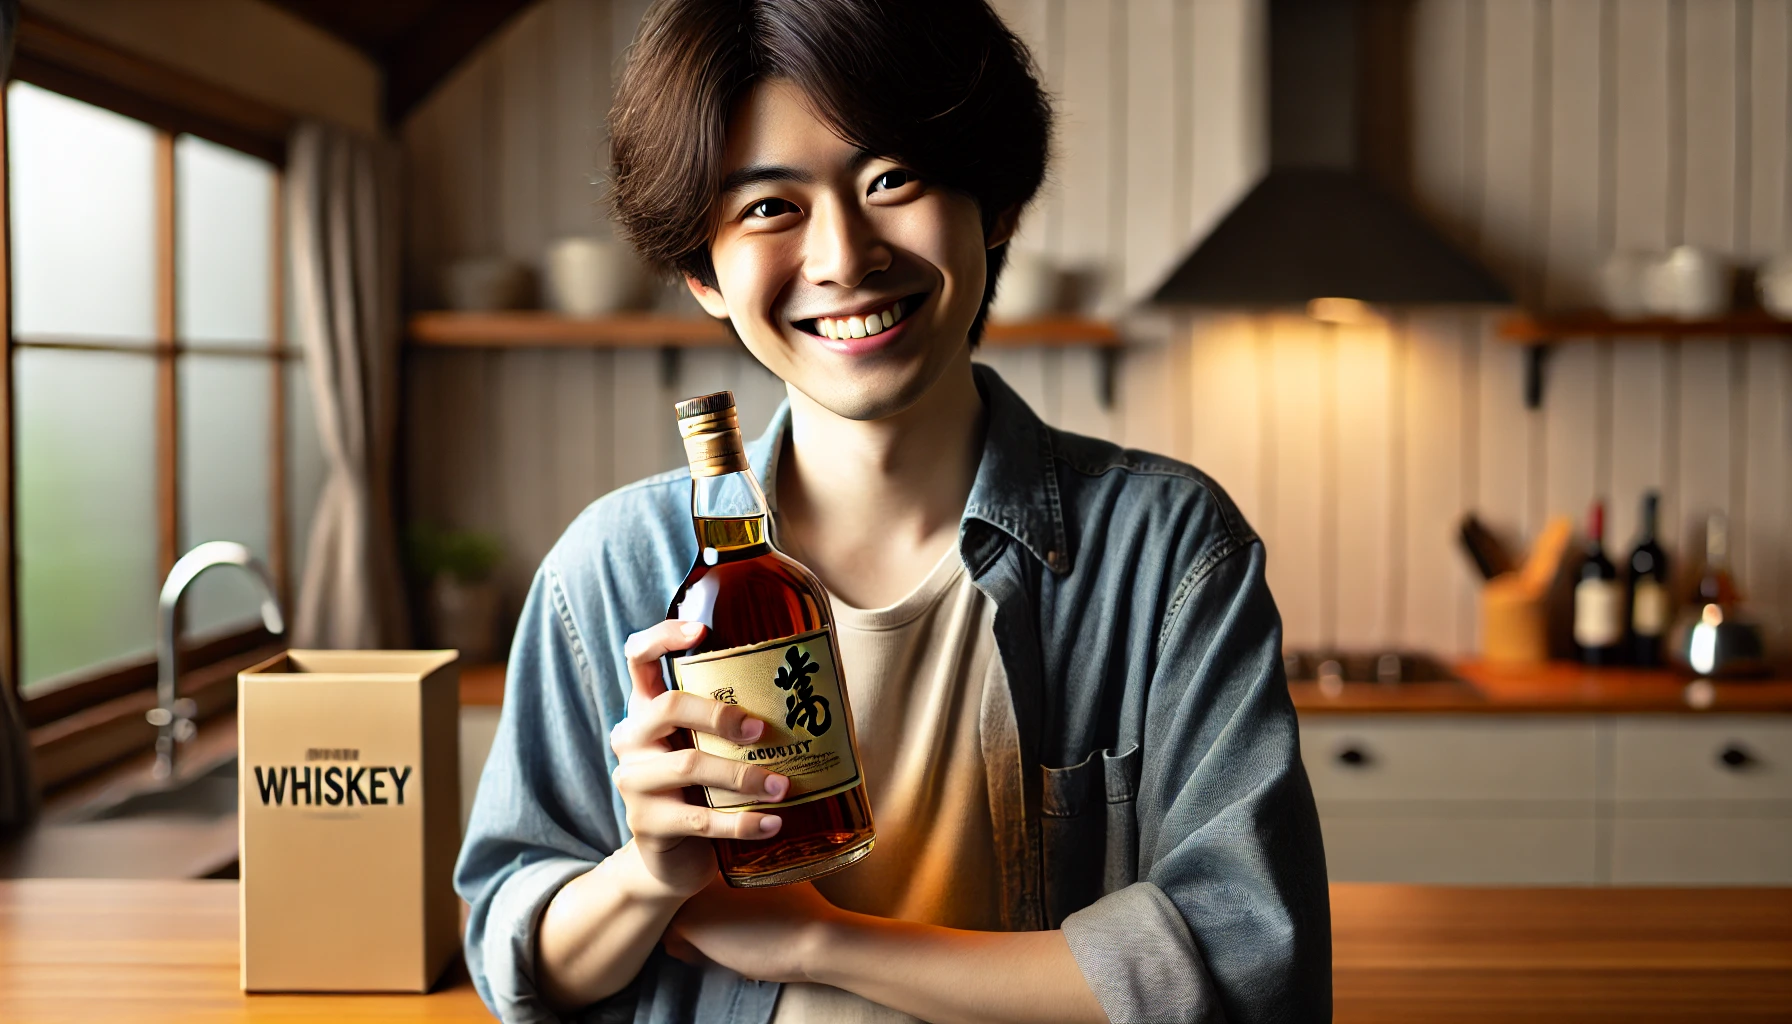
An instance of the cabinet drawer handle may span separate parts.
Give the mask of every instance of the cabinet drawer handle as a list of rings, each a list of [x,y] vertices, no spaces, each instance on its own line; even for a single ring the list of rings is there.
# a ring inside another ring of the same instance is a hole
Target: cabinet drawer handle
[[[1347,746],[1339,751],[1336,756],[1339,762],[1348,767],[1361,767],[1368,764],[1371,759],[1366,752],[1354,746]]]
[[[1756,760],[1744,748],[1737,744],[1728,744],[1721,751],[1718,756],[1722,765],[1731,770],[1739,770],[1748,766]]]

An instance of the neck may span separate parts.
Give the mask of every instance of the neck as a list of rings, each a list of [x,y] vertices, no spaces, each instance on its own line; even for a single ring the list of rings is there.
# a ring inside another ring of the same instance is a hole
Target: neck
[[[982,454],[984,410],[966,352],[918,402],[894,416],[861,422],[840,417],[792,389],[790,442],[778,467],[777,492],[780,540],[846,603],[862,608],[894,602],[920,581],[954,541]]]

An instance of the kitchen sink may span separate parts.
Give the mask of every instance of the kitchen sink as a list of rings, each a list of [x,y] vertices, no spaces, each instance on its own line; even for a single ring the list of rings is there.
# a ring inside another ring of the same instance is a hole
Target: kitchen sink
[[[81,809],[63,820],[72,823],[94,822],[147,817],[211,820],[237,813],[237,758],[233,756],[197,774],[177,778],[169,784],[100,800]]]

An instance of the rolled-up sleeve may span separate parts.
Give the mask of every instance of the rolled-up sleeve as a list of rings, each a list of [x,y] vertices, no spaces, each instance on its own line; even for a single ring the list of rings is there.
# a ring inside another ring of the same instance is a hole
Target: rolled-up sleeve
[[[1263,545],[1254,539],[1207,565],[1189,569],[1167,611],[1147,704],[1137,800],[1138,844],[1136,881],[1064,918],[1062,929],[1087,982],[1113,1021],[1322,1021],[1331,1017],[1329,897],[1318,817],[1300,756],[1297,724],[1281,663],[1281,623],[1265,580]]]
[[[622,694],[602,694],[565,590],[549,559],[535,577],[519,621],[510,656],[503,707],[494,743],[481,777],[456,870],[455,888],[471,907],[464,941],[469,973],[486,1004],[505,1022],[558,1021],[540,996],[535,981],[536,930],[543,910],[564,884],[593,867],[625,841],[623,821],[611,784],[612,757],[605,718],[621,712]]]

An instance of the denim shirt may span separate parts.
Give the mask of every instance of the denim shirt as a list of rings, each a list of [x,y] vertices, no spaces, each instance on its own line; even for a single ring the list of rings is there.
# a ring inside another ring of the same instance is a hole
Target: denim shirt
[[[1112,1021],[1329,1021],[1331,1004],[1329,901],[1320,831],[1282,666],[1280,619],[1264,579],[1265,548],[1220,487],[1190,465],[1047,427],[993,371],[978,365],[975,376],[987,410],[986,443],[959,529],[959,551],[976,585],[994,600],[996,642],[1011,692],[1019,773],[991,771],[990,796],[1004,868],[1003,897],[1011,930],[1061,929],[1086,981]],[[696,555],[686,469],[622,487],[592,504],[570,526],[538,570],[516,629],[499,729],[479,786],[456,873],[456,889],[472,905],[464,944],[471,975],[484,1001],[505,1021],[556,1021],[535,984],[537,923],[557,889],[629,841],[608,733],[625,715],[631,684],[622,650],[627,635],[658,622]],[[780,986],[747,980],[714,964],[688,965],[656,949],[630,987],[571,1019],[666,1024],[683,1021],[767,1024]],[[790,421],[787,403],[748,452],[758,478],[770,487]]]

